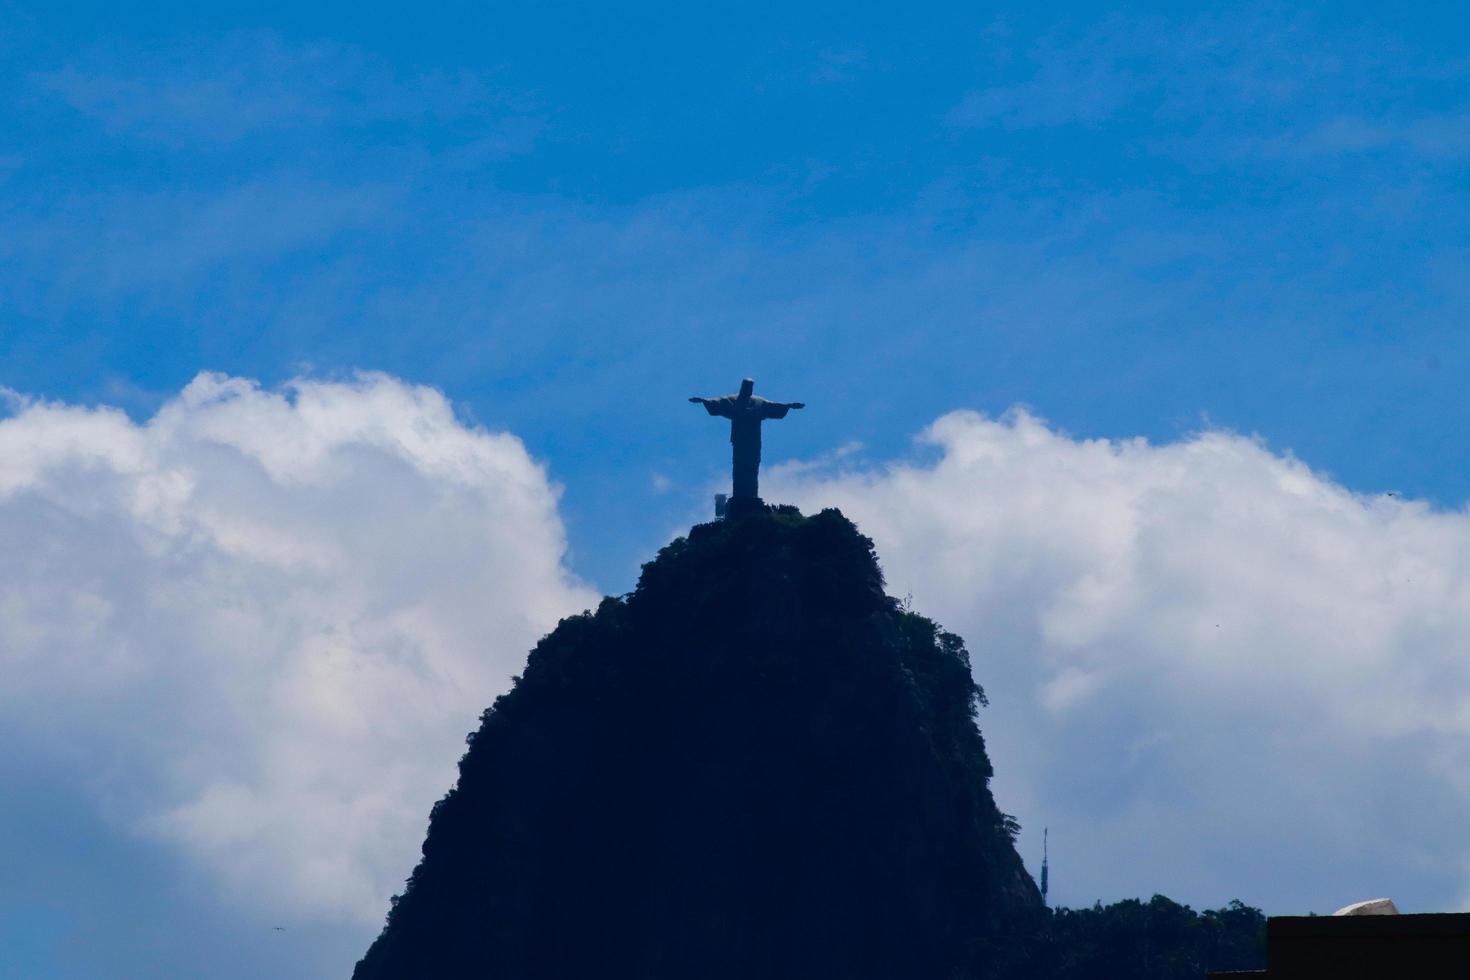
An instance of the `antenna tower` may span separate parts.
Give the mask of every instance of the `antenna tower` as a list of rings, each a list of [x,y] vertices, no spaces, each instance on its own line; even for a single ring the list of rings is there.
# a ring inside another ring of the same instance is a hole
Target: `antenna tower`
[[[1048,892],[1048,863],[1047,844],[1048,828],[1044,828],[1043,843],[1043,860],[1041,868],[1040,883],[1040,891],[1045,904]]]

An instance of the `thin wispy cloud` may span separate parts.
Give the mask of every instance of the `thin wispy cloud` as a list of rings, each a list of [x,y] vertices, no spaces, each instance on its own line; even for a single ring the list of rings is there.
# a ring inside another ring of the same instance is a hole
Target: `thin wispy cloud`
[[[1463,59],[1429,58],[1382,38],[1368,38],[1352,31],[1322,32],[1313,14],[1243,10],[1223,15],[1131,18],[1115,15],[1084,27],[1059,27],[1039,38],[1016,36],[1001,23],[985,33],[980,48],[991,78],[968,93],[948,112],[947,124],[960,128],[1034,129],[1112,124],[1125,136],[1134,135],[1140,149],[1188,157],[1223,151],[1240,160],[1318,157],[1388,149],[1433,159],[1464,153],[1464,112],[1404,111],[1421,94],[1436,102],[1462,88],[1470,67]]]
[[[392,209],[398,197],[392,187],[370,183],[354,186],[284,175],[205,192],[182,190],[96,192],[67,199],[44,214],[16,215],[10,226],[16,234],[0,249],[13,263],[31,269],[34,275],[11,295],[12,304],[21,309],[89,308],[137,296],[171,307],[223,271],[268,267],[296,256],[315,255],[341,237],[395,226]]]
[[[200,140],[225,144],[266,133],[389,124],[420,126],[430,123],[494,129],[508,116],[531,116],[535,103],[524,94],[492,85],[471,74],[430,72],[408,75],[352,46],[329,41],[290,42],[271,31],[240,31],[220,37],[199,36],[156,47],[111,46],[31,77],[37,89],[100,121],[112,133],[175,143]]]
[[[867,51],[860,47],[844,47],[842,48],[824,48],[817,53],[817,66],[811,71],[810,80],[813,84],[820,85],[839,84],[851,81],[869,68]]]
[[[986,61],[998,80],[969,92],[945,117],[949,125],[962,128],[994,125],[1022,129],[1052,127],[1071,124],[1090,126],[1100,124],[1144,96],[1149,89],[1162,84],[1157,56],[1150,65],[1139,63],[1155,51],[1153,43],[1140,43],[1151,34],[1121,22],[1082,36],[1048,37],[1022,53],[1007,52],[1007,33],[990,31]],[[1020,74],[1020,81],[998,81]]]
[[[1470,106],[1460,111],[1450,113],[1422,115],[1405,120],[1389,117],[1369,118],[1347,115],[1333,118],[1305,132],[1268,138],[1259,142],[1255,148],[1262,155],[1290,159],[1305,159],[1375,153],[1402,153],[1437,162],[1459,159],[1470,153]]]

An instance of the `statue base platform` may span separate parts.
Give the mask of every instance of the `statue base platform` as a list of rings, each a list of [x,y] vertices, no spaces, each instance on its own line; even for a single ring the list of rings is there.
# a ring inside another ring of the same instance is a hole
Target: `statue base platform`
[[[738,520],[752,515],[768,513],[770,509],[760,497],[731,497],[725,502],[724,520]]]

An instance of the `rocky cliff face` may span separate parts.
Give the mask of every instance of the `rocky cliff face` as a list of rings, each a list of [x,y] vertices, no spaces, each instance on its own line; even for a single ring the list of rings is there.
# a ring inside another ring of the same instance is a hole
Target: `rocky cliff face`
[[[974,719],[980,693],[961,641],[886,596],[871,543],[836,510],[807,518],[783,508],[694,528],[646,565],[636,592],[564,621],[531,652],[523,678],[486,713],[461,763],[458,784],[433,810],[421,863],[354,975],[358,980],[483,978],[698,977],[948,978],[983,974],[998,938],[1034,924],[1042,914],[1039,894],[1017,855],[987,784],[992,771]]]

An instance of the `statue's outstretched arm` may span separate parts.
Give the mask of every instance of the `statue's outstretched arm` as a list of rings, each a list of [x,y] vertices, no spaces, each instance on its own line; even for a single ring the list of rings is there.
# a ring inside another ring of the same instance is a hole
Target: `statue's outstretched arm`
[[[789,403],[767,402],[763,404],[762,417],[769,419],[779,419],[784,417],[790,409],[799,409],[805,407],[804,403]]]
[[[697,396],[692,396],[688,400],[692,403],[702,404],[709,415],[715,416],[728,417],[729,412],[726,407],[726,400],[722,399],[713,399]]]

